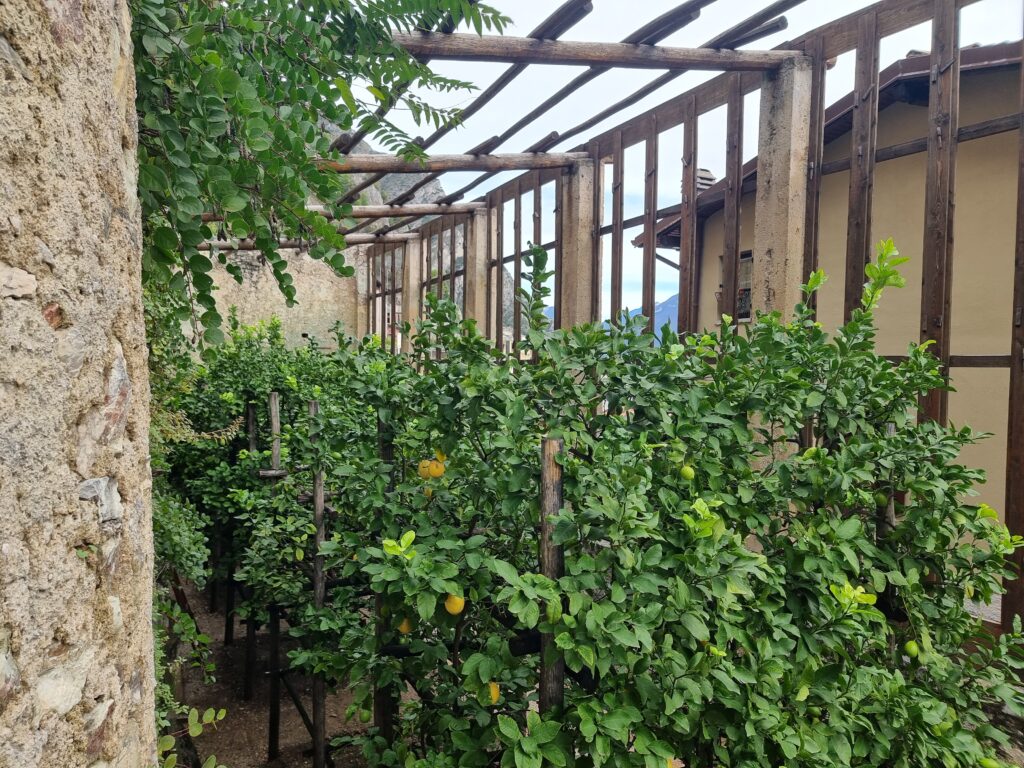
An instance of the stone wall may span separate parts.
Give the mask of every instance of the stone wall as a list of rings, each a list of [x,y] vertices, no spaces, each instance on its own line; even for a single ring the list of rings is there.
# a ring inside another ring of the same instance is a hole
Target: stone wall
[[[130,18],[125,0],[5,0],[0,3],[0,349],[4,358],[0,366],[0,766],[4,768],[57,767],[134,768],[155,764],[151,611],[152,555],[148,453],[148,386],[140,281],[140,213],[136,193],[136,130]]]
[[[219,264],[212,274],[217,286],[215,295],[219,310],[226,319],[230,307],[235,307],[240,321],[250,325],[273,316],[280,318],[287,343],[291,346],[303,345],[311,336],[322,346],[334,346],[333,326],[340,321],[346,334],[357,335],[356,312],[360,305],[357,292],[365,281],[365,263],[362,259],[362,248],[351,248],[346,253],[347,263],[357,271],[353,278],[339,277],[330,266],[303,253],[283,251],[296,289],[296,303],[289,308],[270,267],[257,252],[228,252],[225,257],[242,269],[244,283],[238,284]]]

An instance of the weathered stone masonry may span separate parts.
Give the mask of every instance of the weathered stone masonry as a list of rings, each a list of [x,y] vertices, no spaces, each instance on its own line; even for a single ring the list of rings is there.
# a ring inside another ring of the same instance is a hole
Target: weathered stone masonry
[[[141,223],[136,190],[136,130],[130,20],[125,0],[0,0],[0,768],[63,767],[133,768],[155,764],[152,689],[150,474],[148,464],[148,387],[140,282]]]

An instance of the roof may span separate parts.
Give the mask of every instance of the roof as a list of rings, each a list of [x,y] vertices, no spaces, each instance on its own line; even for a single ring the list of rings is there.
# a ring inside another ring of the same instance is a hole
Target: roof
[[[925,107],[928,103],[930,64],[930,53],[913,52],[906,57],[892,64],[879,74],[879,112],[896,103],[907,103]],[[1021,49],[1018,41],[988,46],[974,46],[961,49],[961,73],[1021,66]],[[826,145],[849,132],[852,126],[854,95],[852,91],[825,109],[824,140]],[[697,219],[707,218],[724,205],[725,179],[722,179],[697,196]],[[658,246],[679,248],[679,210],[659,221],[655,231]],[[757,156],[742,166],[743,194],[756,190]],[[631,242],[640,247],[645,240],[642,233]]]

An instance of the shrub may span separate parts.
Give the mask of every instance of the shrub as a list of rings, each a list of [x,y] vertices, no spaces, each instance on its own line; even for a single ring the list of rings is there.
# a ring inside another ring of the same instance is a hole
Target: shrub
[[[678,337],[665,328],[656,343],[639,318],[563,331],[544,330],[544,253],[536,251],[530,330],[514,356],[502,356],[446,303],[433,303],[410,361],[388,356],[373,339],[326,354],[306,349],[287,362],[286,393],[294,418],[284,437],[291,476],[279,486],[246,485],[232,494],[245,550],[241,574],[261,600],[289,602],[292,631],[302,642],[291,661],[356,691],[353,713],[367,709],[374,686],[416,692],[402,701],[398,738],[388,743],[373,730],[359,739],[372,763],[412,766],[635,766],[659,768],[675,758],[693,766],[983,766],[1006,736],[988,722],[985,707],[1024,704],[1014,677],[1022,666],[1020,626],[996,639],[965,608],[965,600],[988,601],[1002,590],[1010,553],[1019,545],[986,505],[969,503],[984,475],[957,462],[961,449],[980,437],[969,430],[916,420],[918,398],[944,383],[939,364],[924,346],[912,346],[905,361],[895,365],[874,353],[873,311],[886,287],[901,284],[891,242],[869,268],[862,308],[832,337],[803,304],[787,319],[763,314],[741,333],[727,317],[717,332]],[[554,534],[565,553],[566,575],[555,582],[538,574],[539,444],[546,435],[563,438],[564,503]],[[325,472],[333,510],[323,554],[332,582],[326,606],[316,609],[309,588],[313,514],[295,500],[316,468]],[[551,634],[568,667],[564,709],[539,715],[536,709],[540,633]],[[310,419],[300,408],[305,397],[319,398],[322,414]],[[812,293],[825,280],[819,272],[805,288]]]

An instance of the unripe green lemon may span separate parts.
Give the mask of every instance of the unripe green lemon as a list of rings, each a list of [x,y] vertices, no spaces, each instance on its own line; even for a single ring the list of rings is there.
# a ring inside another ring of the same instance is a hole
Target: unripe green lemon
[[[917,642],[913,640],[905,642],[904,649],[905,651],[910,658],[917,658],[919,655],[919,647]]]
[[[372,712],[368,710],[364,709],[359,712],[359,719],[361,723],[369,723],[372,719]]]
[[[1003,764],[999,761],[993,758],[988,757],[980,758],[978,763],[981,768],[1003,768]]]
[[[689,481],[694,480],[695,476],[695,470],[691,465],[687,464],[680,469],[680,473],[684,480]]]
[[[874,499],[876,506],[881,507],[886,507],[889,503],[889,499],[888,495],[878,490],[874,495]]]

